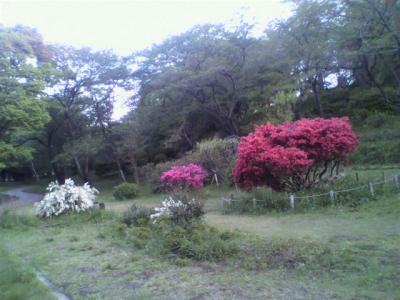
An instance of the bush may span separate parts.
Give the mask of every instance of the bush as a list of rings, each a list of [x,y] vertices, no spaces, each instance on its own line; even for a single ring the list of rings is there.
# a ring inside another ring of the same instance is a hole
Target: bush
[[[207,175],[203,169],[199,166],[195,164],[191,163],[191,164],[172,167],[170,170],[166,171],[161,175],[160,180],[166,187],[172,190],[195,190],[203,188],[204,184],[204,180]]]
[[[179,199],[175,199],[171,196],[170,196],[162,202],[162,207],[154,209],[154,213],[150,215],[150,219],[155,223],[165,220],[177,224],[184,224],[190,222],[194,219],[200,218],[204,213],[203,207],[203,203],[193,198],[190,200],[187,199],[183,201]]]
[[[135,198],[138,194],[139,193],[139,189],[137,184],[124,182],[114,187],[114,191],[113,194],[114,198],[118,200],[131,199]]]
[[[181,258],[185,258],[197,260],[218,261],[232,256],[238,253],[239,248],[234,234],[230,232],[220,231],[213,227],[197,222],[193,222],[185,225],[186,226],[171,224],[162,224],[158,229],[155,236],[151,241],[149,245],[150,249],[158,253],[169,257],[174,256]]]
[[[82,186],[76,186],[72,179],[67,179],[63,185],[60,185],[56,182],[51,182],[47,188],[48,192],[41,201],[35,204],[38,217],[48,217],[60,215],[70,211],[75,212],[83,212],[93,207],[96,196],[99,192],[95,188],[91,187],[86,183]]]
[[[239,139],[235,137],[232,137],[223,139],[217,138],[200,142],[196,145],[196,149],[189,155],[190,159],[195,162],[207,171],[208,175],[208,181],[217,183],[218,184],[224,182],[229,182],[234,164],[236,159],[236,155],[237,147],[239,143]]]
[[[123,223],[129,226],[133,225],[134,226],[144,226],[148,225],[150,219],[150,215],[151,211],[148,209],[142,207],[138,207],[134,203],[128,210],[123,213],[122,220]]]
[[[237,159],[233,174],[234,180],[241,188],[249,189],[255,186],[266,185],[276,190],[297,191],[314,186],[324,178],[331,177],[340,164],[346,162],[349,154],[355,150],[359,142],[357,137],[352,129],[348,117],[325,119],[303,119],[293,122],[286,122],[281,125],[266,124],[257,127],[255,132],[241,139],[239,146]]]

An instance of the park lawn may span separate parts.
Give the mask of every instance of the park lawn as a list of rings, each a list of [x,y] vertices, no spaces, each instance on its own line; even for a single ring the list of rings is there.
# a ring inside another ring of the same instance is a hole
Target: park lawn
[[[31,268],[22,262],[20,258],[13,254],[4,247],[3,243],[0,242],[0,299],[4,300],[21,299],[41,299],[45,300],[56,299],[53,295],[49,288],[40,282]]]
[[[287,298],[293,295],[301,295],[305,298],[309,295],[328,295],[332,292],[318,289],[313,282],[298,282],[294,276],[279,269],[266,269],[261,272],[238,268],[234,263],[191,262],[188,266],[179,266],[167,260],[149,256],[142,250],[135,249],[113,230],[116,221],[111,218],[93,222],[76,217],[72,223],[67,216],[52,221],[40,222],[35,227],[20,229],[4,230],[1,236],[8,249],[39,270],[65,293],[76,299],[184,299],[200,297],[219,299],[223,298],[238,299],[259,297],[266,298]]]
[[[41,272],[66,294],[76,299],[122,299],[126,298],[141,299],[186,299],[195,298],[222,299],[255,299],[259,298],[286,299],[398,299],[400,295],[400,221],[400,194],[393,194],[355,208],[335,207],[304,213],[278,213],[256,216],[219,214],[215,209],[206,215],[205,222],[221,228],[238,229],[245,233],[241,238],[244,248],[251,248],[234,258],[229,258],[223,262],[200,262],[190,261],[181,266],[166,258],[153,257],[144,250],[135,248],[120,230],[117,215],[110,213],[95,217],[88,215],[71,215],[44,221],[30,220],[34,216],[27,216],[26,225],[1,230],[1,240],[7,250]],[[312,260],[315,250],[323,255],[316,260]],[[284,263],[279,263],[279,255],[286,258]],[[314,264],[301,263],[310,259]],[[278,264],[269,263],[277,258]],[[274,255],[273,260],[267,255]],[[254,239],[254,250],[251,244]]]
[[[9,229],[0,229],[0,242],[7,253],[13,253],[13,260],[24,261],[28,268],[39,270],[63,292],[75,299],[204,299],[261,299],[400,299],[400,291],[400,194],[387,194],[379,199],[356,207],[343,206],[317,209],[313,211],[300,212],[272,213],[260,215],[223,214],[218,205],[218,198],[233,191],[226,188],[205,188],[206,206],[205,222],[222,229],[240,230],[241,250],[237,257],[231,257],[222,262],[175,261],[171,259],[151,256],[146,250],[137,248],[124,234],[119,221],[120,214],[134,202],[150,208],[159,205],[165,195],[148,193],[145,189],[136,200],[116,201],[112,199],[112,187],[116,182],[105,181],[100,183],[100,201],[106,202],[107,213],[92,216],[91,214],[68,215],[48,220],[39,220],[34,217],[34,210],[31,206],[18,209],[19,224]],[[363,180],[381,178],[382,170],[355,170]],[[397,173],[399,169],[385,170],[385,176]],[[30,299],[47,299],[35,296]],[[6,254],[3,259],[11,260]]]

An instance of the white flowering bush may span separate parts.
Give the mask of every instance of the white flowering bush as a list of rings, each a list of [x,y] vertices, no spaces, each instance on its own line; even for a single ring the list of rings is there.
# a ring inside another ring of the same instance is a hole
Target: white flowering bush
[[[98,193],[98,190],[86,183],[82,186],[76,186],[72,179],[67,179],[63,185],[60,185],[56,182],[51,182],[47,188],[46,187],[47,192],[43,199],[39,202],[35,204],[36,208],[36,212],[39,217],[46,217],[57,216],[70,211],[77,212],[81,212],[93,207]]]
[[[204,213],[202,204],[194,198],[188,201],[175,200],[172,196],[170,196],[162,202],[162,207],[156,208],[154,209],[154,213],[150,215],[150,218],[154,224],[162,220],[169,220],[175,223],[183,223],[188,222],[192,219],[201,217]]]

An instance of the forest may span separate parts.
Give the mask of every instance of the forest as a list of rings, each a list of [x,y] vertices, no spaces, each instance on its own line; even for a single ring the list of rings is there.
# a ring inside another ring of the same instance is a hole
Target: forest
[[[371,0],[363,1],[328,0],[324,1],[294,1],[295,9],[288,19],[275,21],[267,26],[262,36],[255,36],[252,31],[254,25],[242,21],[234,28],[216,24],[198,25],[186,32],[169,38],[142,51],[123,57],[112,52],[45,44],[39,32],[32,28],[21,26],[0,28],[1,65],[0,76],[0,168],[3,180],[22,180],[45,177],[64,182],[66,178],[74,176],[86,183],[103,176],[119,176],[122,181],[142,182],[151,179],[151,170],[162,170],[167,162],[183,160],[186,155],[203,156],[206,147],[223,147],[226,152],[230,142],[252,131],[255,125],[269,122],[276,124],[305,117],[336,117],[349,116],[352,125],[361,132],[366,124],[378,127],[382,124],[397,122],[400,110],[400,2],[391,0],[383,1]],[[400,145],[395,131],[381,150],[371,145],[363,145],[349,160],[356,162],[400,163],[398,152]],[[117,98],[128,96],[129,111],[120,119],[112,118]],[[229,180],[230,174],[217,174],[217,178]]]

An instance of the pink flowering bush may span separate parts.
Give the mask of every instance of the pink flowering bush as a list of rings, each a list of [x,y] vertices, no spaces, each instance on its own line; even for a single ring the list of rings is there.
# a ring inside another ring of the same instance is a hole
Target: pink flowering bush
[[[266,185],[276,190],[296,191],[314,186],[323,179],[332,177],[333,173],[338,170],[339,165],[346,163],[348,155],[357,148],[359,141],[349,122],[348,117],[325,119],[320,118],[312,119],[303,119],[293,122],[286,122],[280,125],[267,124],[258,126],[254,132],[242,138],[239,145],[237,159],[233,174],[233,179],[241,188],[249,189],[255,186]]]
[[[175,223],[186,223],[193,219],[198,219],[204,214],[203,203],[201,200],[197,191],[203,188],[205,179],[207,174],[201,167],[192,163],[187,165],[175,166],[162,174],[160,179],[163,185],[168,188],[172,195],[169,196],[163,203],[163,207],[154,209],[156,213],[151,216],[154,222],[161,218],[162,220],[164,218]]]
[[[173,190],[197,190],[203,188],[204,184],[204,180],[207,175],[205,171],[199,166],[192,163],[187,165],[177,166],[172,167],[170,170],[166,171],[162,174],[160,179],[163,185]]]

